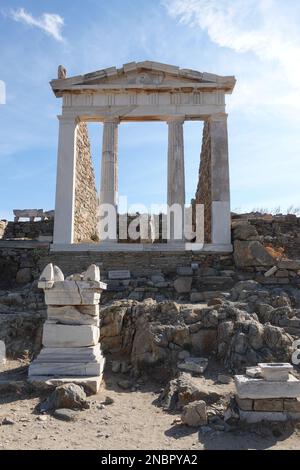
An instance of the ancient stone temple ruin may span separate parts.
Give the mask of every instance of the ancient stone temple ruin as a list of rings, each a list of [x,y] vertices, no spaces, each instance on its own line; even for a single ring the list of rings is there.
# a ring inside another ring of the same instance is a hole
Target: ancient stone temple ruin
[[[183,127],[185,121],[204,121],[203,141],[198,185],[194,203],[204,205],[204,243],[199,249],[206,251],[230,252],[232,248],[230,236],[230,199],[228,153],[227,116],[225,109],[225,94],[232,93],[236,78],[215,75],[149,61],[128,63],[119,69],[113,67],[86,74],[66,78],[66,70],[60,65],[58,78],[50,82],[56,96],[63,98],[62,112],[59,118],[59,132],[54,236],[53,251],[85,250],[90,248],[87,243],[75,244],[92,236],[95,231],[96,219],[96,193],[92,172],[86,172],[89,159],[88,141],[84,122],[103,122],[103,135],[101,169],[100,204],[118,208],[118,128],[122,122],[143,121],[161,121],[166,123],[168,128],[167,203],[169,208],[174,204],[180,207],[184,217],[185,198],[184,151]],[[119,242],[117,230],[113,229],[105,243],[94,244],[91,249],[102,251],[131,249],[136,250],[156,248],[154,243],[143,246],[136,244],[130,246]],[[160,251],[165,248],[160,244]]]

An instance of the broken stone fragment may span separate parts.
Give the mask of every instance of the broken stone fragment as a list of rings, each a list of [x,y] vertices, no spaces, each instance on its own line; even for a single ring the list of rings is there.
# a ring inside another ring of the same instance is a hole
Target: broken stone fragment
[[[72,409],[85,409],[89,408],[89,404],[87,401],[86,393],[82,387],[73,383],[58,386],[50,395],[45,402],[41,403],[40,408],[40,412],[50,411],[63,408]]]
[[[184,406],[181,417],[183,423],[187,425],[192,427],[196,427],[207,424],[207,418],[206,403],[200,399],[199,401],[195,401],[188,404]]]
[[[204,358],[192,357],[188,357],[190,358],[186,358],[184,362],[178,364],[178,368],[184,371],[199,374],[203,374],[203,373],[206,369],[208,365],[208,359]]]

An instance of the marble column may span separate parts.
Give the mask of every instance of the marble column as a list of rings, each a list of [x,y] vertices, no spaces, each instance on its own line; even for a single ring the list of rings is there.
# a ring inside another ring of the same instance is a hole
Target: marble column
[[[59,122],[58,154],[57,161],[56,193],[55,206],[54,233],[53,240],[54,244],[68,244],[73,243],[74,220],[74,216],[76,169],[76,119],[62,115],[58,116]]]
[[[211,212],[211,243],[217,245],[231,245],[231,226],[230,203],[229,163],[228,158],[228,143],[227,120],[227,114],[223,113],[222,114],[212,115],[209,120],[210,124],[211,152],[211,199],[212,203]]]
[[[106,212],[109,219],[110,228],[108,238],[107,236],[106,241],[117,241],[117,236],[116,227],[118,199],[118,126],[119,120],[117,119],[104,121],[103,126],[102,156],[101,165],[100,199],[100,206],[110,208],[108,213]],[[100,238],[102,238],[101,234],[103,233],[104,227],[100,220]]]
[[[184,157],[184,146],[183,129],[184,117],[180,116],[173,117],[168,119],[168,173],[167,196],[168,211],[172,207],[179,209],[178,217],[177,219],[171,209],[169,218],[170,228],[170,241],[179,241],[184,239],[183,229],[184,225],[185,186]]]

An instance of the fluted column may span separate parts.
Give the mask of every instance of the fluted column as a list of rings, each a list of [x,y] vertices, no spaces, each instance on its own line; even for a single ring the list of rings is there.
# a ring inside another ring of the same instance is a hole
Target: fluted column
[[[212,115],[209,120],[211,144],[211,198],[212,204],[211,211],[211,243],[218,245],[231,245],[231,231],[230,227],[231,223],[230,206],[230,189],[229,172],[228,147],[227,114],[223,113],[222,114]]]
[[[184,146],[183,129],[184,117],[181,116],[177,117],[168,118],[168,175],[167,196],[167,200],[169,215],[169,241],[183,240],[184,215],[185,195],[185,182],[184,159]]]
[[[104,121],[103,126],[102,156],[101,165],[100,201],[100,212],[101,210],[101,205],[111,209],[108,211],[109,222],[111,226],[110,234],[106,240],[109,241],[116,241],[117,237],[116,226],[116,217],[118,201],[118,126],[119,120],[115,119]],[[100,239],[104,228],[100,220]],[[113,211],[115,211],[115,218],[113,215]]]
[[[59,132],[58,147],[57,166],[56,189],[55,210],[54,229],[53,244],[66,244],[73,243],[74,219],[75,186],[76,156],[76,123],[75,119],[62,115],[58,116],[59,122]]]

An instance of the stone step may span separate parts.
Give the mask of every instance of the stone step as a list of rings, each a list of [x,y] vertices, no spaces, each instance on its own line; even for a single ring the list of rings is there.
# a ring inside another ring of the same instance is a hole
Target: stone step
[[[102,353],[100,349],[100,344],[91,347],[75,348],[43,348],[38,356],[35,360],[35,363],[48,363],[52,362],[73,363],[98,362],[103,359]]]
[[[100,376],[103,372],[105,361],[103,358],[100,362],[90,363],[56,363],[54,362],[44,363],[33,361],[29,367],[29,376],[52,376],[56,377],[63,376]]]

